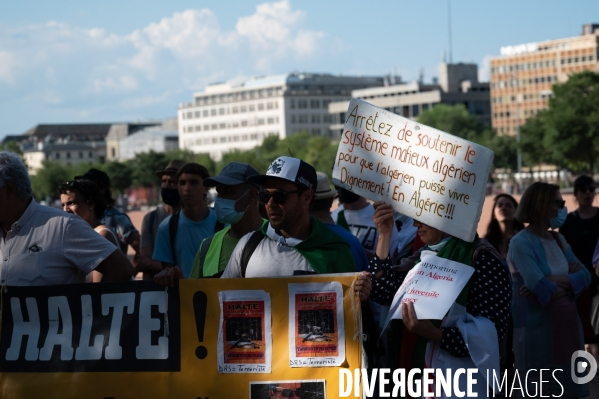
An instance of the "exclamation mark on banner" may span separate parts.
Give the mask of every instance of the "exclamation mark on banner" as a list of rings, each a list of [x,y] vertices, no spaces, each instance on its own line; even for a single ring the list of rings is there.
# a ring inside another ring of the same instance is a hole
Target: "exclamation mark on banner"
[[[449,204],[446,209],[446,213],[445,217],[449,219],[453,219],[453,212],[455,208],[455,205],[451,204]]]
[[[203,291],[199,291],[194,294],[193,299],[193,304],[195,316],[197,334],[199,343],[202,343],[204,338],[204,331],[206,315],[207,303],[207,296]],[[208,352],[205,346],[200,345],[196,349],[195,354],[198,359],[206,359]]]

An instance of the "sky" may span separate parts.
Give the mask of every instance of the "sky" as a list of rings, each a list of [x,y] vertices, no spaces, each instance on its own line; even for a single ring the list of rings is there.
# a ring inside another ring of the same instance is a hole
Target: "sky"
[[[347,75],[378,76],[395,72],[407,83],[423,74],[425,83],[437,76],[438,64],[445,58],[450,61],[449,18],[451,14],[451,61],[479,64],[479,80],[489,81],[489,58],[500,55],[500,47],[580,35],[584,23],[599,22],[599,1],[516,0],[402,0],[388,1],[286,0],[278,1],[106,0],[101,2],[45,1],[0,1],[0,139],[9,134],[20,134],[40,123],[94,123],[152,121],[176,116],[178,105],[192,100],[193,93],[202,91],[207,84],[242,77],[298,71]]]

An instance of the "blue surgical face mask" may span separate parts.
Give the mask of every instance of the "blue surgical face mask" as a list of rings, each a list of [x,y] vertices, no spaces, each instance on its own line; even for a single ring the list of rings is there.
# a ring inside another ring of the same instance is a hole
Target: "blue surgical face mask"
[[[225,199],[218,197],[216,197],[214,205],[214,210],[216,214],[217,220],[222,223],[233,225],[239,222],[247,209],[241,212],[236,211],[236,203],[246,195],[249,191],[248,189],[241,197],[236,200],[229,199]]]
[[[555,229],[561,227],[565,221],[567,217],[568,212],[567,207],[564,206],[563,208],[558,210],[558,214],[554,217],[550,219],[550,225],[552,229]]]

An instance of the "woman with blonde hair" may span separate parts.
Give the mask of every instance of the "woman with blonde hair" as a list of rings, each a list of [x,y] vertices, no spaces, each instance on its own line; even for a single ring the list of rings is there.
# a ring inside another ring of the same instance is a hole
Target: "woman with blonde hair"
[[[543,381],[543,392],[548,395],[572,398],[590,395],[587,384],[577,384],[572,381],[570,364],[573,353],[584,349],[583,332],[576,306],[576,297],[591,283],[590,273],[576,258],[563,236],[553,231],[564,223],[568,211],[557,186],[540,182],[533,184],[524,192],[515,216],[521,223],[528,223],[527,227],[514,236],[510,242],[507,260],[513,280],[512,305],[512,316],[514,327],[514,344],[515,366],[520,375],[526,375],[530,390],[535,388],[534,384],[542,378],[538,371],[545,368],[547,376],[554,376]],[[536,376],[528,375],[529,371]]]

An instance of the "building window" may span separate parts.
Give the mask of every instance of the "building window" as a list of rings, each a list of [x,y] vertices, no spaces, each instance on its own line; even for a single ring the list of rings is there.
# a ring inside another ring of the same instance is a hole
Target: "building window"
[[[215,116],[217,115],[217,111],[216,109],[212,109],[211,112],[211,116]]]
[[[203,116],[206,117],[210,114],[209,113],[208,110],[204,110],[203,112]]]
[[[254,104],[250,104],[249,107],[249,111],[251,112],[255,111],[255,106]]]
[[[273,124],[274,122],[274,118],[268,118],[267,121],[268,124]]]
[[[233,114],[237,114],[238,112],[238,107],[232,107],[232,112]]]
[[[210,130],[210,126],[208,125],[204,125],[203,130],[206,131]]]
[[[248,124],[247,120],[243,120],[242,122],[241,120],[241,126],[243,127],[247,127],[248,125]]]
[[[258,105],[258,110],[260,111],[264,110],[264,105],[265,104],[261,103],[259,104]]]
[[[291,99],[293,100],[290,100],[290,107],[291,109],[295,109],[295,100]]]
[[[294,124],[296,123],[296,115],[291,115],[291,123]]]
[[[301,109],[306,109],[307,107],[307,100],[298,100],[298,108]]]
[[[240,112],[243,113],[247,112],[247,107],[245,106],[241,106],[240,108]]]
[[[311,123],[320,123],[320,116],[319,114],[315,114],[311,116]]]
[[[187,119],[191,119],[193,116],[192,112],[188,112],[186,115]]]
[[[218,143],[218,139],[216,138],[212,138],[212,142],[213,144],[217,144]]]
[[[212,124],[211,126],[212,130],[216,130],[218,129],[218,125],[216,124]]]
[[[219,126],[220,129],[224,129],[226,128],[226,124],[225,123],[221,123]]]
[[[316,99],[317,100],[312,100],[310,101],[310,105],[312,109],[316,109],[320,107],[320,101]]]
[[[83,152],[79,152],[79,159],[82,159],[83,157]]]
[[[275,103],[269,102],[267,104],[267,109],[270,110],[274,108],[274,105],[273,104]]]
[[[195,118],[200,118],[200,111],[196,111],[195,114]]]
[[[223,137],[225,136],[221,137],[220,138],[220,142],[222,143],[226,143],[227,141],[227,137]]]
[[[412,117],[417,117],[419,114],[419,108],[418,104],[414,104],[413,106],[412,104]]]
[[[265,121],[264,119],[258,119],[258,125],[264,125]]]
[[[302,124],[308,123],[308,115],[299,115],[299,123]]]
[[[195,131],[201,131],[201,127],[202,126],[199,125],[195,126]]]
[[[225,115],[226,111],[225,112],[225,108],[220,108],[219,111],[219,115]]]
[[[93,153],[90,151],[88,154],[89,159],[90,158],[93,158]],[[113,149],[114,151],[114,148]]]

